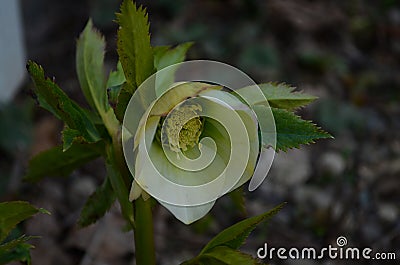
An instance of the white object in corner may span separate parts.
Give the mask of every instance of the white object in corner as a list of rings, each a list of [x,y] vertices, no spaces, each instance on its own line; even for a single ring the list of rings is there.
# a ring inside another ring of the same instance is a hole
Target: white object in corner
[[[1,0],[0,3],[0,103],[3,102],[10,101],[13,97],[24,79],[26,73],[25,64],[25,54],[23,40],[23,35],[20,12],[19,0]]]

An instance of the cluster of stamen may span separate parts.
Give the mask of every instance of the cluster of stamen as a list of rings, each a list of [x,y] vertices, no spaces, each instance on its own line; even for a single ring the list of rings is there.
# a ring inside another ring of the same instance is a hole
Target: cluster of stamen
[[[192,148],[198,144],[201,133],[202,132],[203,124],[201,117],[197,114],[202,111],[202,107],[198,104],[182,104],[182,105],[174,109],[167,117],[163,122],[165,137],[163,137],[163,144],[167,144],[171,151],[178,152],[181,150],[186,151]]]

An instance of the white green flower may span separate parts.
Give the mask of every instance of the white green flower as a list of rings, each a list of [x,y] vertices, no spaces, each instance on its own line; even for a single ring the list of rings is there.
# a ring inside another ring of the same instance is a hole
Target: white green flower
[[[156,199],[182,222],[189,224],[199,219],[209,212],[217,198],[242,185],[250,179],[254,172],[260,147],[257,119],[251,109],[238,98],[233,92],[225,91],[222,87],[198,82],[179,83],[152,102],[141,119],[135,134],[133,147],[134,179],[130,194],[130,200],[135,200],[141,195],[147,198],[148,194]]]

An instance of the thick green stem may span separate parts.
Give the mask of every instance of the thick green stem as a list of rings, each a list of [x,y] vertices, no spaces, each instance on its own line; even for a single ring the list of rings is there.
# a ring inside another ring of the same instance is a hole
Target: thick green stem
[[[136,265],[156,265],[155,254],[154,241],[153,224],[151,206],[151,200],[144,201],[141,195],[134,203],[135,230],[134,231],[135,247]]]
[[[151,200],[144,201],[141,196],[133,202],[134,216],[134,226],[133,224],[134,232],[135,247],[136,265],[155,265],[156,263],[155,257],[154,238],[151,204]],[[115,155],[115,159],[126,186],[130,188],[131,180],[130,173],[125,161],[122,148],[121,135],[121,130],[119,130],[112,136]]]
[[[141,195],[138,199],[133,202],[134,216],[134,226],[133,224],[134,232],[135,247],[136,265],[156,265],[155,255],[154,238],[151,204],[151,200],[144,201]],[[123,153],[121,137],[121,128],[113,133],[112,137],[116,161],[119,168],[120,172],[127,187],[130,187],[131,179],[128,167],[127,167]]]

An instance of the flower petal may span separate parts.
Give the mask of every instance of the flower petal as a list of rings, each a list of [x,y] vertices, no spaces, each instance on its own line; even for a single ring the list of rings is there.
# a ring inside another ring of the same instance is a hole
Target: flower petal
[[[194,97],[205,91],[214,90],[219,90],[223,87],[204,83],[196,82],[185,82],[183,83],[179,83],[175,86],[173,86],[157,99],[157,101],[152,109],[151,114],[152,115],[162,116],[166,116],[176,105],[182,102],[189,97]]]
[[[161,204],[166,208],[179,220],[186,224],[190,224],[200,219],[206,215],[212,208],[215,203],[215,201],[213,201],[206,204],[197,206],[177,206],[161,202],[159,203]]]
[[[209,91],[205,91],[201,93],[201,97],[202,96],[219,99],[233,108],[237,112],[244,123],[249,137],[250,143],[250,152],[248,162],[245,171],[240,179],[236,185],[231,189],[233,190],[242,185],[250,179],[254,172],[256,165],[257,159],[259,152],[258,124],[256,115],[253,112],[247,105],[242,102],[233,94],[227,92],[215,90],[211,90]],[[229,156],[230,148],[229,141],[227,137],[218,137],[216,141],[222,143],[217,147],[219,147],[217,152],[223,157]],[[212,135],[218,135],[215,131],[207,133],[214,138]],[[217,127],[216,123],[213,127]]]
[[[141,175],[144,172],[152,172],[156,169],[163,177],[176,184],[187,186],[198,186],[210,182],[223,171],[225,164],[221,157],[217,154],[215,157],[213,162],[206,168],[200,171],[188,171],[177,167],[168,160],[162,148],[158,142],[153,142],[148,150],[139,147],[136,162],[136,178],[143,180],[140,184],[145,184],[147,176]],[[145,157],[149,157],[152,161],[146,161]],[[160,185],[160,191],[164,188]],[[144,152],[148,152],[147,156]]]
[[[132,181],[131,189],[129,195],[129,201],[131,201],[131,202],[135,200],[140,196],[142,192],[142,188],[140,187],[136,181]]]
[[[215,120],[211,117],[206,116],[203,131],[202,140],[212,137],[213,141],[200,141],[204,144],[203,148],[211,148],[216,146],[216,154],[211,164],[199,171],[185,170],[174,164],[167,158],[161,144],[154,139],[160,119],[160,115],[164,115],[164,111],[170,111],[170,106],[174,107],[172,102],[159,100],[155,105],[149,116],[145,115],[147,122],[141,121],[141,125],[135,136],[135,179],[131,191],[131,197],[135,198],[140,192],[135,186],[140,186],[163,205],[180,220],[187,224],[197,220],[204,216],[212,207],[218,197],[248,181],[253,174],[259,150],[258,131],[257,123],[254,115],[247,105],[228,92],[216,91],[201,91],[199,96],[213,94],[216,104],[227,104],[232,108],[212,106],[214,104],[206,104],[207,113],[217,110],[219,118]],[[193,159],[200,153],[201,148],[184,154]],[[240,154],[244,147],[250,151]],[[235,128],[241,128],[239,134]],[[244,163],[236,163],[231,161],[241,161]],[[227,131],[229,127],[231,131],[231,135]],[[177,99],[172,96],[171,101]],[[232,149],[232,143],[236,150]],[[230,167],[230,171],[224,170]],[[235,172],[239,172],[235,178]],[[221,122],[226,124],[220,124],[217,120]],[[209,142],[214,143],[212,147]],[[225,115],[224,108],[227,110]]]

